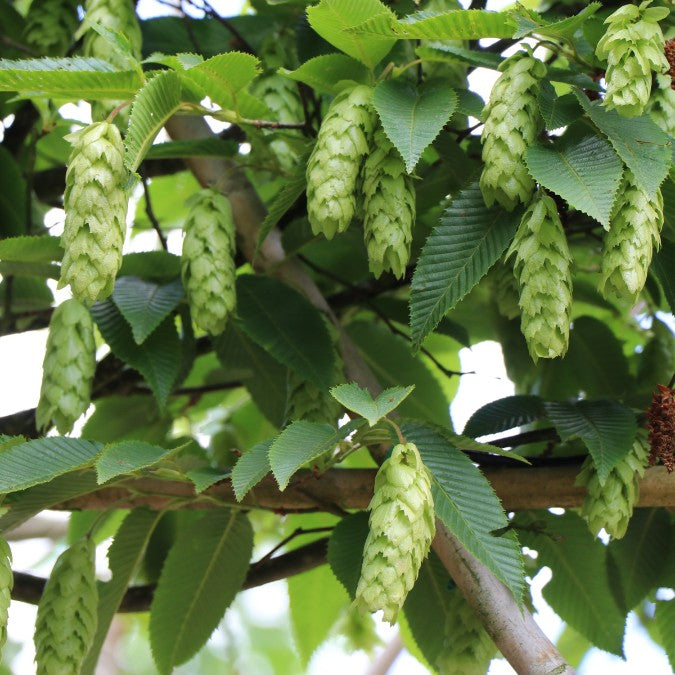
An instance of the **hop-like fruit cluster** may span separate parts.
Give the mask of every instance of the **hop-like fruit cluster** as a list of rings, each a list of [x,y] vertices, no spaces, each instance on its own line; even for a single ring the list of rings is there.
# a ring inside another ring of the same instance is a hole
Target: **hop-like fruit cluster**
[[[183,283],[186,290],[192,317],[196,325],[212,335],[223,333],[229,316],[234,310],[236,303],[235,281],[236,269],[234,258],[236,248],[234,223],[229,199],[215,189],[206,188],[193,195],[189,202],[190,209],[184,226],[185,232],[181,261]]]
[[[362,568],[356,592],[355,605],[372,612],[384,609],[384,620],[393,624],[418,575],[420,567],[429,550],[435,531],[434,511],[429,474],[421,459],[417,448],[413,443],[397,444],[393,449],[391,455],[381,466],[376,476],[374,495],[370,503],[369,531],[364,548]]]
[[[445,624],[443,648],[436,661],[436,666],[440,675],[486,675],[490,662],[496,652],[496,647],[476,615],[462,594],[457,588],[449,591],[451,598],[448,604]]]
[[[351,605],[346,607],[336,626],[336,630],[339,634],[344,635],[347,641],[347,650],[351,652],[362,650],[369,654],[378,646],[381,642],[376,630],[375,624],[371,615],[363,613]]]
[[[625,535],[635,505],[639,496],[639,479],[643,476],[649,452],[648,446],[643,434],[639,434],[634,443],[630,452],[611,470],[603,483],[599,479],[593,460],[590,455],[586,458],[576,479],[576,484],[587,487],[587,495],[580,510],[582,515],[587,521],[591,532],[594,536],[603,528],[612,538],[619,539]]]
[[[482,154],[484,165],[480,180],[480,187],[486,204],[490,206],[496,201],[509,211],[513,210],[519,203],[528,204],[535,189],[535,184],[525,165],[524,156],[527,149],[535,140],[542,126],[537,99],[541,79],[546,73],[546,66],[528,52],[522,51],[506,59],[500,66],[502,73],[493,86],[489,102],[484,111],[485,119],[481,140],[483,145]]]
[[[142,40],[140,26],[135,11],[134,4],[129,0],[85,0],[85,15],[83,49],[84,55],[101,59],[107,61],[120,68],[129,68],[124,58],[111,42],[102,36],[90,27],[94,22],[110,30],[120,32],[128,39],[132,54],[136,59],[140,59]]]
[[[7,628],[8,614],[11,597],[11,593],[13,586],[13,575],[11,567],[12,557],[10,547],[3,537],[0,536],[0,651],[7,640]]]
[[[656,79],[658,85],[652,93],[648,107],[648,112],[650,116],[662,130],[672,136],[675,136],[675,90],[671,86],[671,80],[670,76],[657,76]]]
[[[61,434],[71,431],[74,423],[88,408],[90,401],[91,387],[96,367],[94,328],[93,321],[88,310],[77,299],[69,299],[55,309],[51,318],[43,367],[43,375],[39,402],[36,411],[36,423],[38,428],[45,430],[54,424]]]
[[[572,296],[571,259],[565,235],[553,200],[541,188],[524,214],[507,256],[515,255],[514,272],[518,280],[520,290],[519,305],[521,309],[521,330],[527,342],[530,354],[535,361],[539,358],[552,358],[565,355],[568,345],[570,316]]]
[[[30,6],[23,35],[26,44],[40,54],[48,56],[61,56],[65,55],[73,41],[73,37],[79,22],[77,11],[77,0],[33,0]]]
[[[57,673],[79,673],[82,664],[92,644],[96,633],[98,596],[95,577],[95,546],[90,538],[86,538],[73,545],[59,556],[44,590],[38,606],[34,639],[36,650],[37,675],[53,675]]]
[[[356,188],[364,158],[370,151],[370,144],[377,117],[372,106],[372,89],[362,84],[342,92],[334,99],[321,125],[316,143],[307,164],[307,207],[308,217],[314,234],[322,233],[331,240],[336,233],[345,231],[354,217],[357,207]]]
[[[61,242],[65,252],[62,263],[59,287],[70,284],[73,295],[82,302],[89,303],[105,298],[112,293],[115,277],[122,263],[122,248],[125,236],[128,201],[125,189],[129,174],[123,163],[124,147],[120,133],[114,125],[100,121],[65,137],[74,145],[67,166],[64,202],[66,217]]]
[[[513,264],[509,261],[498,262],[494,268],[491,275],[492,289],[492,295],[496,302],[497,309],[501,315],[508,319],[513,319],[520,316],[518,283],[514,274]]]
[[[660,189],[653,198],[642,188],[631,171],[626,167],[614,208],[609,230],[605,236],[603,245],[600,290],[605,296],[632,299],[641,291],[645,283],[654,248],[660,246],[660,232],[664,223],[663,206],[663,199]]]
[[[619,114],[626,116],[635,116],[643,113],[649,100],[652,81],[652,71],[665,72],[670,68],[663,51],[664,45],[664,37],[658,22],[669,15],[669,11],[666,7],[647,8],[652,0],[648,0],[638,6],[626,3],[609,16],[604,22],[609,25],[605,34],[597,44],[596,51],[598,58],[606,60],[608,64],[605,75],[606,89],[604,104],[608,109],[616,109]]]
[[[411,178],[407,174],[404,161],[381,127],[378,126],[374,133],[373,141],[374,149],[364,163],[362,185],[364,238],[368,254],[370,271],[378,278],[384,271],[390,271],[398,278],[403,278],[409,260],[413,226],[415,215],[415,193]]]

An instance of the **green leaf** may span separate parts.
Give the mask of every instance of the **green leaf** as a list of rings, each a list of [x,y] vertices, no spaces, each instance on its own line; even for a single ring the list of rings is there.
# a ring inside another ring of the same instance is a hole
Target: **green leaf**
[[[482,452],[507,457],[526,464],[532,464],[529,460],[522,456],[514,452],[489,443],[479,442],[468,436],[457,434],[444,430],[439,430],[442,434],[454,447],[465,452]]]
[[[45,262],[60,261],[63,255],[63,250],[60,244],[60,238],[46,235],[40,236],[21,236],[0,240],[0,260],[6,261],[25,262]]]
[[[599,101],[591,103],[585,95],[578,90],[574,90],[575,95],[588,115],[601,132],[606,135],[619,156],[632,172],[642,187],[650,196],[654,196],[659,186],[667,176],[671,165],[672,144],[668,137],[647,114],[640,117],[628,118],[621,116],[614,110],[606,110]]]
[[[675,633],[672,628],[675,624],[675,599],[671,599],[667,601],[657,600],[654,618],[656,628],[661,638],[661,644],[665,650],[672,668],[675,669]]]
[[[168,455],[175,452],[175,449],[167,449],[147,443],[135,440],[128,440],[106,446],[103,451],[98,457],[95,466],[100,485],[120,475],[132,473],[140,469],[152,466]]]
[[[339,91],[339,83],[348,80],[366,84],[369,80],[370,76],[368,69],[360,62],[344,54],[332,53],[318,56],[308,60],[293,71],[283,70],[278,71],[289,78],[304,83],[319,92],[334,95]]]
[[[49,437],[29,441],[11,447],[0,453],[0,493],[14,492],[46,482],[65,473],[91,465],[103,446],[99,443],[80,439],[63,437]]]
[[[382,18],[387,21],[395,20],[393,12],[379,0],[322,0],[318,5],[307,7],[307,17],[310,25],[319,35],[345,53],[361,62],[371,69],[389,52],[395,41],[394,37],[385,35],[364,37],[363,35],[352,33],[349,29],[362,23],[372,17]]]
[[[238,324],[249,337],[270,353],[273,357],[322,389],[327,389],[331,384],[334,354],[329,334],[320,313],[299,293],[282,283],[268,277],[249,275],[241,275],[236,280]]]
[[[154,659],[160,673],[169,673],[173,667],[185,662],[197,652],[206,642],[244,582],[253,547],[253,531],[246,515],[233,509],[215,509],[181,531],[165,562],[154,594],[150,612],[150,641]]]
[[[583,441],[592,456],[601,485],[603,484],[612,468],[625,457],[632,447],[637,431],[637,424],[632,411],[613,401],[593,401],[583,400],[572,403],[566,402],[545,402],[544,406],[548,415],[562,439],[567,440],[578,437]]]
[[[243,453],[233,468],[231,474],[231,481],[235,496],[237,501],[241,501],[250,490],[266,475],[271,471],[269,456],[269,450],[273,442],[273,438],[269,440],[259,443],[246,452]]]
[[[371,427],[399,405],[413,390],[415,386],[389,388],[379,394],[375,401],[366,389],[353,384],[338,385],[330,390],[331,395],[346,408],[366,418]]]
[[[358,583],[360,577],[364,547],[369,530],[369,516],[365,510],[345,516],[335,527],[328,542],[328,562],[335,576],[345,588],[352,600],[355,596]]]
[[[184,296],[184,290],[180,279],[162,285],[146,281],[134,276],[124,276],[116,279],[112,298],[119,310],[131,327],[134,340],[137,344],[143,343],[162,321],[170,315]]]
[[[562,96],[557,95],[554,88],[548,80],[542,80],[538,96],[539,110],[544,121],[547,130],[551,131],[568,125],[577,120],[584,113],[575,97],[571,92]]]
[[[673,269],[675,269],[675,243],[669,240],[663,238],[661,249],[653,257],[650,270],[653,271],[660,283],[672,313],[675,313],[675,275],[673,275]]]
[[[543,401],[540,397],[532,395],[513,395],[489,403],[476,410],[471,416],[464,427],[463,434],[473,438],[498,433],[536,421],[546,414],[543,405]]]
[[[105,301],[96,303],[90,311],[102,335],[115,355],[143,375],[152,389],[160,407],[163,407],[181,369],[181,346],[172,317],[167,317],[142,344],[138,345],[134,340],[131,328],[111,299]]]
[[[538,563],[548,566],[552,571],[552,579],[543,589],[544,598],[558,615],[598,647],[615,654],[622,655],[622,647],[625,616],[620,610],[613,597],[606,572],[606,547],[589,533],[586,523],[575,513],[568,511],[562,516],[555,516],[549,513],[523,514],[516,516],[516,525],[520,525],[519,535],[523,544],[539,552]],[[545,531],[537,533],[533,525],[546,527]]]
[[[546,21],[536,12],[525,9],[521,6],[516,6],[515,17],[518,24],[518,29],[514,35],[514,39],[519,39],[533,33],[544,36],[571,38],[578,29],[582,27],[585,21],[596,13],[603,5],[599,2],[592,2],[575,15],[553,22]]]
[[[476,67],[483,67],[496,70],[504,59],[499,55],[488,52],[479,52],[451,43],[434,42],[432,47],[424,44],[416,48],[415,52],[418,57],[431,61],[449,61],[453,62],[460,61]]]
[[[432,490],[436,515],[461,542],[468,551],[487,567],[511,592],[520,604],[524,588],[523,563],[517,539],[511,535],[495,536],[491,532],[507,527],[509,522],[493,489],[485,477],[466,455],[453,446],[445,437],[433,429],[417,424],[407,423],[402,426],[403,435],[417,445],[424,463],[432,475]]]
[[[207,138],[172,141],[155,144],[150,147],[145,154],[145,159],[179,159],[187,157],[229,157],[236,154],[238,150],[238,145],[236,142],[215,137]]]
[[[164,283],[179,277],[181,272],[180,267],[180,256],[175,255],[165,251],[158,250],[124,254],[122,264],[117,278],[124,276],[134,276]]]
[[[135,97],[131,111],[128,130],[125,136],[125,163],[131,172],[135,172],[151,146],[155,138],[166,122],[179,108],[181,104],[181,84],[179,76],[173,71],[163,71],[150,79],[139,91]]]
[[[611,210],[623,171],[623,165],[609,143],[598,136],[587,136],[579,140],[563,138],[553,144],[544,145],[540,144],[531,146],[526,153],[526,161],[528,169],[534,178],[542,185],[565,199],[571,207],[588,214],[608,229]]]
[[[32,95],[38,95],[73,101],[82,99],[93,100],[106,99],[123,100],[133,97],[142,83],[140,74],[137,70],[119,71],[107,61],[93,58],[74,57],[70,58],[55,58],[11,60],[0,59],[0,91],[15,91]]]
[[[299,421],[292,422],[273,442],[269,450],[269,460],[272,471],[282,491],[287,487],[290,479],[297,470],[306,464],[311,462],[334,448],[339,442],[364,423],[364,420],[357,419],[351,421],[337,430],[328,424]]]
[[[414,347],[418,349],[425,336],[431,332],[447,312],[455,306],[480,280],[501,256],[513,238],[520,218],[520,212],[509,213],[497,207],[488,208],[485,204],[477,180],[457,195],[443,215],[438,226],[434,229],[424,245],[412,280],[411,313],[411,325]]]
[[[457,97],[454,91],[439,81],[433,82],[417,87],[408,81],[398,80],[384,80],[374,89],[373,102],[383,125],[384,130],[401,155],[406,165],[406,170],[411,173],[425,148],[433,141],[457,108]]]
[[[192,469],[186,472],[186,476],[192,481],[195,487],[195,492],[199,494],[218,482],[227,479],[230,475],[230,470],[224,471],[214,467],[204,466]]]

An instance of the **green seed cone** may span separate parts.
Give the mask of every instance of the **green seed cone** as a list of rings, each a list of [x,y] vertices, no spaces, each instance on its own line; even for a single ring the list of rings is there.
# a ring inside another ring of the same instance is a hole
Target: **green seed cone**
[[[33,0],[30,6],[23,35],[25,43],[40,54],[47,56],[62,56],[66,54],[74,39],[74,34],[79,23],[76,0]]]
[[[591,455],[586,458],[576,479],[576,484],[587,487],[587,495],[581,508],[581,514],[587,521],[591,532],[594,536],[603,528],[612,538],[619,539],[625,535],[635,505],[639,496],[639,479],[643,476],[649,453],[649,447],[643,433],[637,437],[631,450],[610,472],[605,481],[601,484]]]
[[[92,23],[97,23],[112,31],[117,31],[123,34],[129,42],[132,55],[140,61],[142,40],[140,26],[135,11],[134,4],[129,0],[85,0],[85,13],[83,51],[85,56],[98,58],[109,62],[121,69],[127,69],[128,65],[123,57],[113,44],[90,27]]]
[[[336,627],[338,633],[345,636],[347,640],[347,651],[352,652],[361,650],[371,654],[375,648],[382,642],[377,633],[374,621],[371,615],[363,613],[350,604],[343,612]]]
[[[95,577],[95,544],[88,538],[76,543],[59,556],[41,597],[37,613],[34,640],[36,648],[37,675],[75,675],[79,672],[83,662],[93,642],[96,632],[98,595]]]
[[[568,345],[570,316],[572,296],[571,259],[565,235],[553,200],[541,188],[524,214],[507,256],[515,255],[514,272],[518,280],[520,291],[519,305],[521,309],[521,330],[527,342],[530,354],[535,362],[540,358],[553,358],[565,355]]]
[[[69,299],[55,309],[51,318],[43,367],[43,375],[39,402],[36,411],[36,424],[39,429],[45,430],[54,424],[61,435],[71,431],[74,423],[88,408],[90,401],[91,388],[96,366],[95,351],[94,324],[89,312],[77,299]]]
[[[664,132],[675,137],[675,90],[672,89],[670,84],[671,80],[669,76],[657,76],[658,87],[653,90],[648,106],[648,112],[650,116]]]
[[[368,254],[370,271],[378,278],[384,271],[390,271],[398,278],[403,278],[410,256],[410,247],[412,239],[412,229],[415,217],[415,193],[412,180],[408,175],[402,158],[379,125],[374,134],[373,143],[374,149],[365,161],[362,177],[364,239]]]
[[[626,116],[637,116],[643,113],[649,100],[652,82],[652,71],[665,72],[670,68],[664,54],[664,37],[658,22],[669,15],[668,8],[646,8],[652,1],[648,0],[639,6],[628,4],[621,6],[604,21],[608,26],[605,34],[597,44],[596,51],[598,58],[606,60],[608,65],[605,73],[606,89],[604,104],[608,109],[616,109],[619,114]]]
[[[236,248],[235,239],[235,228],[229,200],[216,190],[208,188],[200,191],[189,200],[190,208],[185,225],[185,234],[181,260],[182,276],[193,320],[198,327],[215,336],[223,332],[229,316],[234,310],[236,303],[235,283],[236,271],[234,256]]]
[[[416,446],[412,443],[395,445],[391,455],[381,466],[376,476],[374,495],[370,503],[369,532],[364,548],[362,568],[356,592],[355,605],[370,612],[384,610],[384,620],[393,624],[418,575],[421,564],[428,553],[435,531],[434,511],[429,474],[422,461]]]
[[[363,161],[370,150],[370,144],[377,117],[372,106],[372,88],[360,85],[340,93],[333,101],[319,131],[316,143],[307,164],[307,203],[308,217],[314,234],[322,233],[331,240],[337,232],[345,232],[357,210],[356,193],[357,183]]]
[[[524,157],[526,150],[535,140],[542,127],[537,100],[541,78],[546,74],[546,65],[523,50],[507,59],[499,66],[502,73],[493,86],[489,102],[485,109],[485,122],[481,138],[483,146],[482,155],[484,166],[480,180],[480,187],[486,204],[490,206],[496,201],[509,211],[513,210],[519,203],[528,204],[534,191],[535,184],[526,167]]]
[[[123,163],[124,147],[118,128],[111,124],[102,122],[93,124],[66,137],[73,145],[67,168],[64,204],[66,219],[61,241],[64,251],[59,288],[69,284],[74,296],[82,302],[90,304],[111,295],[117,270],[121,267],[128,201],[125,189],[129,174]]]
[[[662,193],[658,189],[655,197],[650,197],[638,183],[631,171],[626,168],[611,220],[609,231],[605,236],[603,245],[600,289],[604,296],[632,299],[641,291],[645,283],[654,248],[660,246],[660,232],[664,222]]]
[[[8,612],[11,599],[11,593],[13,586],[13,576],[11,567],[12,557],[11,551],[9,546],[5,539],[0,536],[0,652],[6,641],[7,635]]]

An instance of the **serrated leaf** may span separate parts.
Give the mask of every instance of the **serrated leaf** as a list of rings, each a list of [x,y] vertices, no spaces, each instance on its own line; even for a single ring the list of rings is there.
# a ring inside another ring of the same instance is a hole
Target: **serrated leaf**
[[[440,81],[432,82],[417,87],[411,83],[400,79],[383,81],[374,89],[373,102],[381,121],[386,134],[402,156],[408,172],[412,172],[425,148],[433,141],[457,108],[457,96],[453,90]]]
[[[70,58],[52,58],[12,60],[0,59],[0,91],[13,91],[73,101],[82,99],[93,100],[105,99],[124,100],[132,97],[142,84],[141,76],[137,70],[120,71],[106,61],[93,58],[74,57]]]
[[[60,238],[46,235],[41,236],[21,236],[4,239],[0,241],[0,260],[6,261],[23,262],[49,262],[62,260],[63,250],[60,244]]]
[[[672,273],[675,268],[675,243],[667,239],[663,239],[661,248],[653,257],[650,270],[651,268],[660,283],[671,310],[675,315],[675,275]]]
[[[608,142],[596,135],[572,140],[561,139],[552,144],[539,144],[531,146],[526,153],[526,164],[531,175],[542,185],[565,199],[571,207],[587,214],[608,228],[611,210],[623,171],[622,163]]]
[[[542,18],[538,13],[531,10],[527,10],[521,6],[517,6],[514,15],[518,25],[518,29],[514,35],[514,39],[519,39],[533,33],[539,35],[557,37],[566,37],[571,38],[576,31],[583,26],[584,22],[595,14],[602,6],[600,2],[592,2],[575,15],[553,22],[549,22]]]
[[[370,77],[368,69],[359,61],[344,54],[336,53],[319,55],[306,61],[293,71],[279,70],[283,75],[298,82],[302,82],[319,92],[334,95],[339,91],[338,83],[348,80],[352,80],[361,83],[367,83]]]
[[[558,129],[567,126],[579,118],[584,113],[575,97],[571,92],[562,96],[557,95],[554,88],[548,80],[542,80],[539,91],[538,97],[539,111],[545,123],[546,129],[550,131]]]
[[[266,475],[271,471],[269,456],[269,450],[273,442],[273,438],[269,440],[259,443],[249,450],[243,453],[233,468],[231,474],[231,481],[235,496],[237,501],[241,501],[250,490]]]
[[[446,210],[424,245],[412,281],[411,312],[411,327],[414,347],[418,349],[422,341],[435,327],[447,311],[451,309],[473,288],[501,256],[513,238],[520,218],[520,212],[509,213],[497,207],[488,208],[485,204],[477,181],[459,193]]]
[[[516,518],[516,525],[521,525],[519,533],[522,543],[539,552],[538,563],[548,566],[552,571],[552,579],[543,589],[543,597],[561,618],[600,648],[622,656],[622,646],[625,617],[614,600],[606,573],[606,547],[589,533],[586,523],[575,513],[568,511],[562,516],[555,516],[546,512],[537,512],[533,514],[519,514]],[[546,530],[538,534],[532,526],[534,522],[538,527],[545,526]]]
[[[434,42],[433,46],[423,45],[416,48],[415,52],[418,57],[432,61],[441,60],[458,61],[477,67],[483,67],[497,70],[504,59],[500,55],[489,52],[479,52],[451,43]]]
[[[246,515],[236,510],[215,509],[181,531],[164,564],[153,599],[150,612],[150,642],[156,665],[161,673],[169,673],[173,667],[185,662],[199,650],[208,639],[244,582],[253,546],[253,531]]]
[[[161,322],[173,311],[184,296],[184,290],[180,279],[162,285],[150,282],[134,276],[124,276],[116,279],[112,296],[113,301],[129,324],[131,328],[134,339],[137,344],[142,344]]]
[[[327,389],[331,383],[334,354],[329,334],[320,313],[299,293],[282,283],[268,277],[249,275],[241,275],[236,280],[238,324],[245,333],[276,359],[322,389]]]
[[[364,420],[357,419],[351,421],[337,430],[328,424],[300,421],[292,422],[273,442],[269,449],[269,459],[271,468],[279,487],[283,491],[287,486],[294,473],[304,465],[313,461],[335,447],[339,442],[364,423]]]
[[[654,615],[654,621],[658,632],[661,638],[661,643],[668,657],[671,667],[675,670],[675,631],[672,630],[675,623],[675,599],[671,599],[667,601],[661,600],[657,600]]]
[[[489,443],[479,442],[467,436],[459,434],[455,434],[442,430],[443,435],[447,438],[454,447],[465,452],[482,452],[491,454],[495,454],[513,459],[526,464],[532,464],[529,460],[522,456],[514,452]]]
[[[151,444],[135,440],[128,440],[106,446],[96,460],[95,467],[100,485],[120,475],[131,473],[140,469],[152,466],[168,455],[175,452],[175,449],[167,449]]]
[[[195,487],[195,492],[199,494],[218,482],[227,479],[231,474],[230,470],[224,471],[215,467],[203,466],[192,469],[186,472],[186,476],[191,480]]]
[[[432,490],[436,515],[461,542],[466,549],[487,567],[511,591],[517,602],[521,603],[524,584],[522,557],[517,539],[510,536],[494,536],[492,532],[507,527],[508,521],[497,496],[486,478],[467,456],[452,445],[449,441],[436,431],[418,424],[407,423],[402,426],[403,436],[417,445],[424,463],[432,475]]]
[[[164,251],[159,250],[124,254],[122,264],[118,274],[118,278],[124,276],[134,276],[159,282],[167,282],[180,276],[180,256]]]
[[[546,415],[541,397],[530,395],[514,395],[493,401],[483,406],[474,412],[466,423],[463,434],[473,438],[497,433],[530,423]]]
[[[367,511],[361,511],[346,516],[336,525],[331,534],[328,545],[328,562],[334,575],[342,584],[352,599],[355,597],[357,587],[360,576],[365,543],[369,530],[369,517]]]
[[[307,8],[307,17],[310,25],[319,35],[339,49],[372,69],[390,50],[396,39],[385,35],[375,37],[371,36],[366,37],[352,33],[349,29],[373,17],[380,17],[386,20],[394,20],[395,16],[388,7],[378,0],[321,0],[320,4]]]
[[[91,465],[103,446],[99,443],[80,439],[63,437],[50,437],[32,440],[10,447],[0,453],[0,493],[9,493],[45,483],[62,474]]]
[[[375,400],[365,388],[361,388],[354,383],[335,386],[330,391],[331,395],[346,408],[366,418],[371,427],[399,405],[414,389],[414,385],[409,387],[395,387],[387,389],[379,394]]]
[[[150,79],[140,90],[135,97],[131,110],[128,129],[125,138],[125,163],[131,172],[135,172],[151,146],[155,138],[166,122],[179,108],[181,104],[181,84],[179,76],[173,71],[163,71]]]
[[[671,165],[672,144],[668,137],[647,114],[640,117],[627,118],[620,115],[614,110],[606,110],[599,101],[591,103],[581,91],[574,90],[575,95],[587,114],[602,133],[606,135],[619,156],[632,172],[640,185],[650,196],[654,196],[659,186],[667,176]]]
[[[637,431],[635,416],[632,411],[613,401],[593,401],[583,400],[572,403],[564,402],[546,402],[544,405],[547,415],[553,423],[562,440],[567,440],[578,437],[583,441],[592,456],[601,484],[603,483],[614,466],[625,457],[632,447]]]

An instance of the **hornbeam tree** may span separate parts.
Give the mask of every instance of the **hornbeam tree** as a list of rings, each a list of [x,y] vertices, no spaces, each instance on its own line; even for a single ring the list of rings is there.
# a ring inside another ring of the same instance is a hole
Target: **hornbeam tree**
[[[328,636],[343,633],[355,649],[374,648],[373,619],[402,623],[403,641],[432,673],[482,673],[500,652],[519,674],[570,673],[591,645],[621,657],[626,618],[633,609],[675,667],[675,518],[675,336],[675,174],[672,165],[675,118],[675,23],[668,0],[628,3],[547,0],[497,12],[456,0],[250,0],[246,15],[222,17],[207,1],[167,0],[172,15],[139,20],[130,0],[0,0],[0,274],[0,335],[48,328],[41,392],[35,408],[0,417],[0,644],[6,640],[9,598],[39,605],[34,637],[38,673],[93,673],[114,616],[122,612],[149,612],[148,644],[158,672],[167,673],[199,654],[241,590],[288,578],[291,624],[301,667]],[[462,377],[458,351],[486,340],[499,342],[516,393],[476,409],[462,430],[453,427],[448,409]],[[16,529],[48,508],[71,512],[68,534],[48,579],[11,566]],[[553,645],[533,619],[529,583],[544,565],[552,571],[542,595],[578,638]],[[469,88],[467,77],[477,68],[492,70],[496,80],[487,101]],[[91,104],[91,124],[69,120],[67,102]],[[62,233],[54,231],[53,207],[65,210]],[[95,549],[108,542],[107,571]]]

